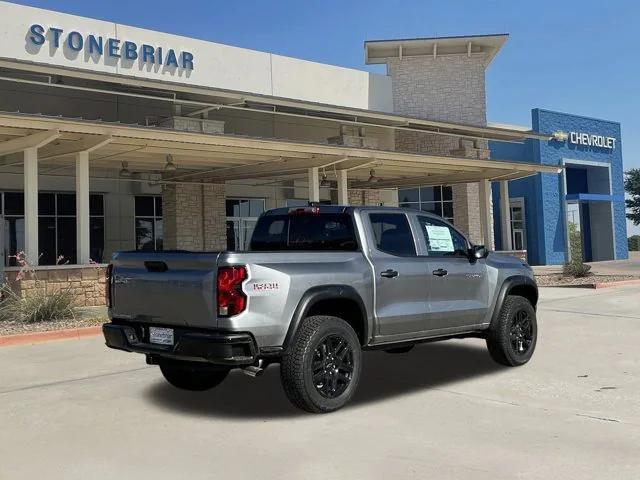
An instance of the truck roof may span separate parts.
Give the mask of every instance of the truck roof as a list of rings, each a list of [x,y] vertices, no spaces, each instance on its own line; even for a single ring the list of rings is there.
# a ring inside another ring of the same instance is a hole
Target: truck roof
[[[262,215],[284,215],[295,212],[303,212],[308,210],[311,214],[311,209],[315,209],[314,213],[323,213],[328,214],[343,213],[350,214],[356,211],[365,211],[369,210],[412,213],[417,213],[440,220],[447,221],[440,217],[431,213],[416,209],[403,207],[385,206],[355,206],[333,205],[328,205],[311,203],[307,206],[283,207],[268,210]]]

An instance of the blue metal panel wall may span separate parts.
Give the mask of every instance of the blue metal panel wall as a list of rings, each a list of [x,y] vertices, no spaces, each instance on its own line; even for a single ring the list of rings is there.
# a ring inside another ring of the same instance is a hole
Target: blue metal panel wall
[[[576,145],[569,142],[550,141],[546,142],[537,141],[540,163],[552,165],[561,165],[563,159],[595,161],[609,164],[611,168],[612,195],[617,199],[613,202],[614,216],[615,250],[617,259],[628,259],[625,212],[624,202],[620,200],[624,194],[622,149],[620,123],[538,109],[533,109],[532,114],[532,125],[535,130],[549,133],[558,130],[566,132],[580,132],[616,138],[615,149],[608,149],[590,146]],[[542,180],[542,193],[545,221],[546,263],[562,263],[565,255],[564,232],[562,243],[557,241],[560,236],[553,231],[553,224],[561,213],[562,204],[554,201],[553,190],[558,191],[558,182],[548,179]],[[564,219],[560,218],[563,226]]]
[[[617,138],[614,150],[573,144],[569,142],[547,141],[529,141],[524,144],[511,144],[499,142],[490,142],[492,158],[516,161],[524,161],[561,166],[564,159],[595,161],[609,164],[611,168],[612,194],[614,198],[614,221],[616,258],[623,259],[628,258],[624,202],[622,200],[624,193],[620,127],[618,123],[538,109],[533,109],[532,114],[532,126],[535,131],[550,133],[559,130],[567,133],[572,131]],[[529,260],[531,264],[562,264],[567,260],[566,249],[565,224],[562,193],[562,176],[553,174],[539,174],[533,177],[510,182],[510,197],[524,197]],[[493,188],[494,198],[494,224],[498,248],[500,245],[500,232],[499,189],[496,183]]]

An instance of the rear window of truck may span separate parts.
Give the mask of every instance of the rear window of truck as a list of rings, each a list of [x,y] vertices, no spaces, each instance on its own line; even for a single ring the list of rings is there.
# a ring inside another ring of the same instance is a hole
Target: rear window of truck
[[[341,213],[320,213],[318,214],[302,214],[268,215],[260,217],[254,230],[250,244],[250,251],[277,251],[288,250],[329,251],[354,251],[358,249],[353,223],[350,215]]]

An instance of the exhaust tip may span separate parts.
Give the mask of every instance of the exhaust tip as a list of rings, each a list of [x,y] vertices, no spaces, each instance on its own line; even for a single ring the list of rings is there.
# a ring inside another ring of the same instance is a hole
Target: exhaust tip
[[[252,366],[254,365],[250,366],[242,367],[241,369],[243,373],[254,378],[261,376],[264,372],[264,369],[258,366]]]

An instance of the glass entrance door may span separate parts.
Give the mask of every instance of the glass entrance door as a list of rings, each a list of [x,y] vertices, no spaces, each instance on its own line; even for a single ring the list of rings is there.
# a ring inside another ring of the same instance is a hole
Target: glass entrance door
[[[524,203],[523,199],[511,199],[510,204],[511,232],[512,232],[512,248],[515,250],[527,250],[526,239],[526,233],[525,218]]]
[[[227,226],[227,250],[243,251],[248,249],[250,240],[258,218],[265,210],[265,199],[226,199],[226,208],[227,216],[226,220]]]
[[[579,202],[567,202],[566,208],[567,216],[567,226],[569,249],[569,255],[571,260],[584,260],[583,249],[584,251],[583,244],[581,218],[581,210]]]
[[[250,240],[258,218],[232,218],[227,220],[227,250],[243,251],[248,249]]]

